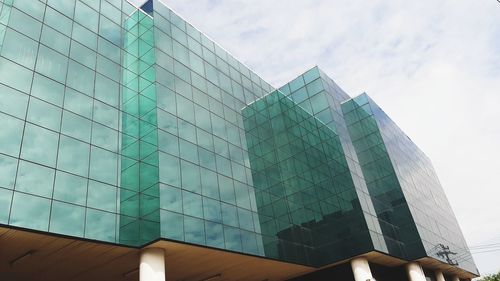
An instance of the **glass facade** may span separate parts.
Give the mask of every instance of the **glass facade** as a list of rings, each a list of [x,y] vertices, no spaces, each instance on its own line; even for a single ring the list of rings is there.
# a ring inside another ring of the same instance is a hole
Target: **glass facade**
[[[138,247],[158,239],[167,239],[315,266],[321,266],[374,250],[406,259],[428,256],[444,261],[436,250],[441,243],[460,253],[459,266],[471,272],[477,272],[450,207],[429,161],[365,94],[352,99],[316,67],[276,90],[220,47],[157,0],[150,0],[138,8],[123,0],[0,0],[0,120],[3,125],[0,135],[0,224]]]

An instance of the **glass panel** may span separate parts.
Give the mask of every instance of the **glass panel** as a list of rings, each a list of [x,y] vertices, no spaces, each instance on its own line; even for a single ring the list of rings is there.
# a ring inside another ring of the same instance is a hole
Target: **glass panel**
[[[28,95],[23,94],[23,93],[8,87],[0,84],[0,111],[14,116],[20,118],[24,119],[26,116],[26,112],[28,99]]]
[[[21,154],[21,158],[32,161],[49,166],[54,167],[56,162],[57,149],[58,141],[58,134],[34,125],[26,124]]]
[[[25,161],[21,161],[19,165],[19,170],[17,176],[15,191],[21,191],[35,195],[46,197],[52,197],[52,193],[54,180],[54,170],[49,168],[34,164]]]
[[[72,113],[68,111],[63,111],[63,118],[61,130],[61,133],[65,134],[83,141],[88,142],[90,141],[91,131],[91,121],[78,115]]]
[[[220,224],[207,221],[205,221],[206,240],[207,246],[209,246],[219,248],[224,248],[224,239],[223,226]]]
[[[161,221],[169,223],[161,223],[161,236],[166,238],[183,241],[184,239],[184,230],[183,215],[167,211],[161,210]]]
[[[90,180],[89,184],[88,193],[87,206],[90,207],[111,212],[116,212],[117,188],[110,185],[105,184]]]
[[[118,152],[118,131],[113,130],[107,127],[94,122],[92,125],[93,126],[92,133],[92,144],[112,151],[113,152]]]
[[[182,212],[182,199],[181,190],[177,188],[165,185],[160,185],[160,208],[172,211],[178,212]]]
[[[18,160],[14,158],[10,157],[0,154],[0,187],[11,189],[14,187],[15,178],[16,176],[17,166]]]
[[[75,16],[74,20],[83,25],[94,32],[97,33],[99,16],[97,12],[86,5],[80,2],[77,2],[76,5],[75,12]]]
[[[119,87],[118,83],[114,82],[114,81],[102,75],[97,74],[96,78],[95,91],[95,98],[96,98],[114,107],[118,107],[119,99]]]
[[[203,217],[202,200],[201,196],[190,192],[184,191],[182,191],[183,211],[183,213],[189,215],[202,218]]]
[[[75,205],[54,201],[52,205],[50,224],[50,228],[49,231],[62,234],[82,237],[83,236],[85,217],[85,208]]]
[[[30,100],[27,118],[27,120],[31,122],[46,128],[58,131],[60,130],[61,118],[61,108],[55,106],[32,97]]]
[[[90,119],[92,116],[92,112],[93,102],[92,98],[71,89],[67,88],[64,100],[64,108]]]
[[[68,69],[67,78],[67,86],[71,87],[76,90],[90,96],[93,96],[94,84],[94,72],[90,69],[74,61],[70,61]]]
[[[44,19],[44,23],[49,25],[53,28],[59,31],[64,34],[71,34],[72,26],[72,21],[68,18],[57,11],[50,7],[47,7],[46,10]]]
[[[95,147],[92,147],[91,155],[90,168],[90,173],[89,177],[93,179],[115,185],[117,184],[117,172],[118,158],[117,154]]]
[[[88,176],[89,153],[90,149],[90,145],[72,138],[64,136],[61,136],[59,148],[57,167],[58,169],[86,177]]]
[[[43,100],[54,104],[62,107],[64,92],[64,87],[63,85],[43,76],[36,73],[33,80],[33,84],[31,92],[31,95]]]
[[[41,22],[40,22],[25,14],[16,9],[12,9],[10,15],[9,26],[26,35],[30,37],[35,40],[38,40],[40,35],[41,29]]]
[[[69,37],[68,37],[46,25],[44,25],[42,29],[42,33],[41,37],[40,42],[49,47],[59,52],[64,55],[68,55],[70,46],[70,41]]]
[[[0,56],[0,82],[11,87],[19,90],[26,93],[29,93],[31,86],[32,78],[34,73],[28,69],[23,67],[8,60]]]
[[[24,227],[36,230],[47,231],[48,229],[50,208],[51,200],[39,197],[16,192],[14,194],[10,218],[10,224],[16,226]]]
[[[47,2],[50,6],[59,11],[70,18],[72,18],[74,14],[75,4],[75,0],[48,0]]]
[[[115,242],[116,222],[116,215],[107,212],[90,209],[87,209],[86,219],[85,238],[94,239],[101,241]]]
[[[12,195],[12,191],[0,188],[0,223],[3,224],[7,224],[8,222],[10,212]],[[0,158],[0,166],[2,160]]]
[[[204,245],[205,243],[205,237],[204,224],[203,220],[191,217],[185,216],[184,217],[184,225],[185,241],[187,242]]]
[[[76,176],[63,172],[57,171],[56,176],[54,190],[54,198],[63,201],[67,202],[81,205],[85,205],[87,196],[87,184],[88,180],[85,178]]]
[[[30,38],[19,33],[9,28],[8,28],[5,34],[4,41],[3,45],[1,49],[1,55],[26,67],[32,69],[34,68],[35,60],[37,55],[38,43]]]
[[[36,65],[36,71],[61,83],[64,83],[66,78],[67,70],[68,59],[64,56],[40,44],[40,47]]]

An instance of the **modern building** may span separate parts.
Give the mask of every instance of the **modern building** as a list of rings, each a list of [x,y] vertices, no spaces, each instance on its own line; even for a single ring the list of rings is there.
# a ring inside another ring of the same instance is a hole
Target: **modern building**
[[[352,99],[316,66],[277,90],[158,0],[149,0],[137,7],[124,0],[0,0],[0,216],[0,280],[13,280],[138,280],[145,281],[294,280],[419,281],[470,280],[479,274],[460,229],[429,159],[365,93]]]

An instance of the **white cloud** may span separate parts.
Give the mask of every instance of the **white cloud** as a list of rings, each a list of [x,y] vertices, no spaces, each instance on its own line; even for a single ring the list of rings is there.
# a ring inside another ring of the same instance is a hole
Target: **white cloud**
[[[369,1],[355,0],[277,1],[209,0],[189,1],[163,0],[171,7],[275,86],[280,86],[312,66],[317,64],[352,96],[366,91],[426,153],[432,160],[467,240],[470,245],[500,242],[500,205],[497,200],[500,196],[500,148],[500,4],[494,0],[473,0]],[[475,260],[482,274],[491,273],[500,270],[500,252],[475,254]]]

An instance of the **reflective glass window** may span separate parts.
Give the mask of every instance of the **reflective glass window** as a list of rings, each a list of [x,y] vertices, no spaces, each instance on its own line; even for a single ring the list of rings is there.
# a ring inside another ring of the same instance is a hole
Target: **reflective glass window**
[[[0,189],[0,223],[4,224],[8,224],[8,221],[10,212],[12,195],[13,191],[1,188]],[[0,166],[2,160],[0,158]]]
[[[47,25],[44,25],[42,29],[42,33],[40,41],[43,44],[59,52],[64,55],[68,55],[69,54],[70,44],[70,38],[66,36],[52,28]]]
[[[0,84],[0,112],[6,113],[14,116],[20,118],[24,119],[26,115],[28,96],[16,90]]]
[[[183,213],[188,215],[203,218],[202,198],[201,196],[187,191],[182,191],[183,209]]]
[[[85,217],[85,208],[80,206],[70,204],[56,201],[53,201],[52,205],[49,231],[62,234],[76,236],[81,237],[83,236]]]
[[[57,168],[61,170],[85,177],[88,175],[89,153],[90,149],[90,145],[72,138],[61,135],[58,157]]]
[[[23,191],[23,192],[50,198],[52,194],[54,180],[54,176],[55,170],[39,165],[24,161],[20,161],[19,168],[17,176],[15,191]]]
[[[1,49],[1,55],[24,66],[28,68],[33,69],[35,64],[35,60],[37,55],[38,43],[28,37],[9,28],[7,28],[4,39],[4,42]]]
[[[16,226],[24,227],[36,230],[47,231],[48,229],[51,200],[31,195],[15,192],[14,194],[11,211],[10,220],[10,224]]]
[[[31,98],[30,101],[28,110],[27,121],[34,123],[38,125],[55,131],[59,131],[61,122],[61,108],[35,98]]]
[[[55,180],[54,189],[54,199],[80,205],[85,205],[86,201],[87,193],[87,183],[89,181],[85,178],[73,175],[65,172],[57,171]]]
[[[90,207],[111,212],[116,212],[117,188],[106,184],[91,180],[89,182],[88,193],[87,206]]]
[[[116,230],[116,215],[111,213],[106,212],[92,209],[88,208],[87,211],[86,217],[85,238],[100,240],[100,241],[115,242]]]
[[[30,70],[8,60],[0,56],[0,82],[11,87],[19,90],[26,93],[29,93],[31,86],[32,81],[33,71]]]
[[[58,134],[43,128],[30,124],[26,124],[21,154],[21,158],[45,165],[52,167],[54,167],[56,162],[57,151],[58,141]]]
[[[183,241],[184,239],[184,222],[183,215],[169,211],[161,210],[161,221],[170,223],[161,223],[161,233],[162,237],[165,237],[171,239]]]
[[[15,180],[16,175],[18,160],[14,158],[4,155],[0,154],[0,187],[9,189],[13,189]]]
[[[62,107],[64,92],[64,85],[58,83],[53,80],[39,74],[36,72],[33,81],[33,87],[32,85],[31,95],[43,100]]]
[[[63,84],[66,78],[68,61],[67,57],[64,56],[55,51],[48,48],[40,44],[39,52],[36,65],[36,71]]]
[[[97,147],[93,146],[91,150],[90,171],[89,177],[93,179],[115,185],[117,184],[117,172],[118,158],[117,154],[108,151]]]

